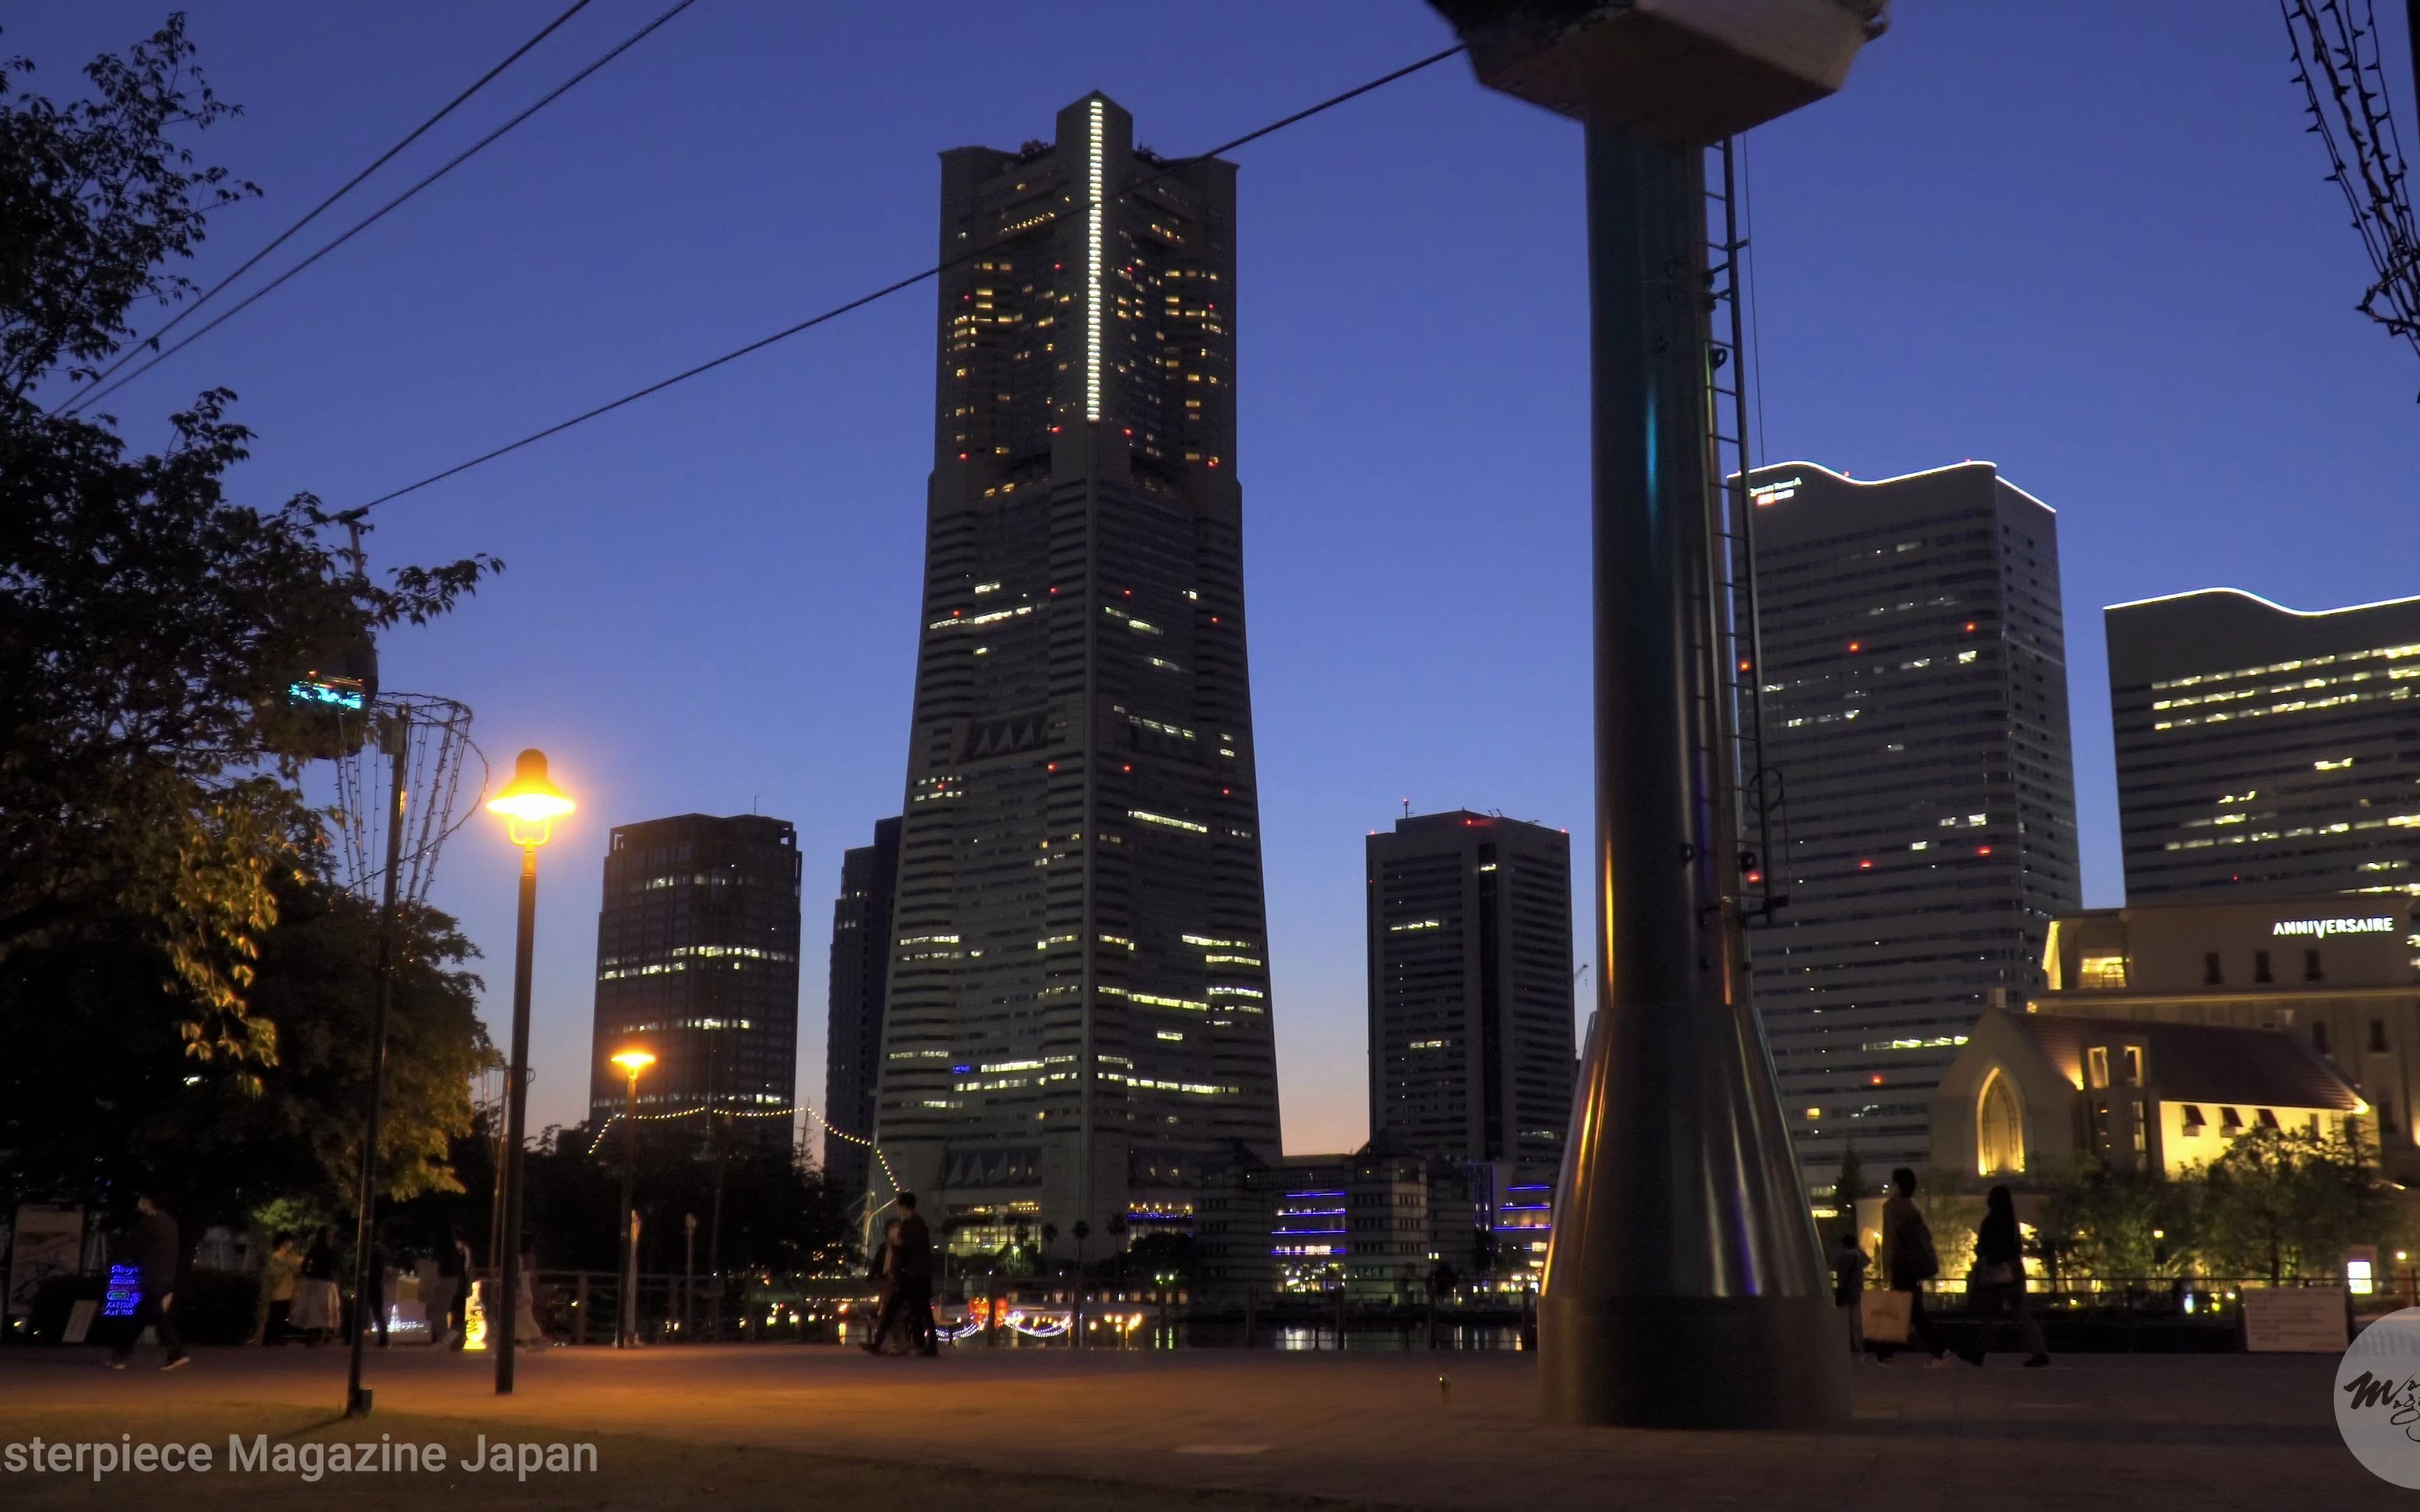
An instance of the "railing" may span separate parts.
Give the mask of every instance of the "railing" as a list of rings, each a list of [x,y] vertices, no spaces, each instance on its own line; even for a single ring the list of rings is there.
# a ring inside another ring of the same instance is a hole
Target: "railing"
[[[2038,1274],[2028,1277],[2027,1306],[2054,1352],[2231,1352],[2243,1349],[2243,1292],[2271,1288],[2267,1277],[2061,1277],[2055,1281]],[[1962,1283],[1938,1284],[1928,1295],[1928,1309],[1952,1343],[1962,1342],[1980,1326],[1982,1315],[1973,1307]],[[2349,1298],[2354,1316],[2388,1312],[2406,1304],[2398,1297],[2382,1291]],[[2285,1288],[2343,1286],[2336,1277],[2288,1278],[2273,1285]]]
[[[943,1342],[958,1347],[1112,1349],[1240,1348],[1291,1350],[1522,1350],[1535,1348],[1534,1298],[1526,1292],[1499,1299],[1385,1304],[1326,1293],[1286,1293],[1209,1300],[1176,1287],[976,1278],[949,1289],[935,1304]],[[876,1288],[871,1281],[695,1277],[644,1273],[636,1293],[635,1337],[638,1344],[861,1342],[872,1324]],[[548,1271],[535,1273],[531,1304],[541,1332],[557,1344],[609,1347],[615,1341],[621,1296],[618,1274],[605,1271]]]
[[[1265,1349],[1283,1350],[1514,1350],[1535,1349],[1534,1296],[1389,1304],[1314,1292],[1205,1297],[1171,1288],[975,1279],[969,1287],[953,1286],[935,1306],[945,1348]],[[650,1346],[720,1342],[836,1345],[861,1342],[873,1320],[876,1287],[862,1280],[778,1280],[641,1275],[636,1308],[636,1342]],[[2227,1352],[2242,1348],[2242,1292],[2269,1285],[2264,1278],[2064,1279],[2055,1288],[2036,1276],[2027,1304],[2057,1352]],[[578,1347],[613,1344],[620,1288],[613,1272],[540,1272],[533,1303],[542,1331],[555,1342]],[[1928,1292],[1928,1309],[1954,1342],[1980,1324],[1955,1283]],[[2408,1304],[2409,1292],[2382,1288],[2350,1300],[2356,1316],[2379,1315]]]

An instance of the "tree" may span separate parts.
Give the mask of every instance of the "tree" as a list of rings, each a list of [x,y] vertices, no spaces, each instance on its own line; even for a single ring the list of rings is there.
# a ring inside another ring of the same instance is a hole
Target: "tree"
[[[783,1275],[826,1273],[851,1269],[849,1203],[845,1191],[786,1148],[735,1141],[725,1152],[729,1218],[721,1257],[725,1272],[759,1272]],[[528,1244],[547,1268],[613,1271],[617,1265],[620,1135],[599,1141],[594,1129],[549,1129],[524,1162]],[[677,1271],[682,1260],[682,1216],[692,1210],[713,1153],[702,1119],[645,1122],[638,1146],[635,1198],[642,1214],[643,1271]],[[464,1226],[472,1234],[483,1230],[485,1218]]]
[[[2170,1180],[2153,1170],[2114,1171],[2099,1157],[2080,1157],[2048,1187],[2039,1242],[2044,1254],[2094,1278],[2115,1282],[2178,1274],[2192,1248],[2198,1184],[2190,1180]]]
[[[2398,1217],[2369,1162],[2369,1144],[2350,1119],[2346,1131],[2326,1136],[2307,1129],[2256,1128],[2238,1135],[2204,1174],[2200,1248],[2211,1267],[2222,1274],[2265,1277],[2274,1284],[2291,1276],[2336,1274],[2350,1247],[2366,1243],[2392,1250],[2400,1231]]]
[[[170,1189],[187,1224],[243,1221],[275,1202],[329,1214],[351,1211],[365,1110],[375,989],[374,905],[320,882],[277,879],[278,925],[266,933],[253,995],[256,1013],[279,1026],[277,1058],[242,1074],[227,1064],[195,1066],[161,1001],[163,966],[154,947],[134,935],[70,938],[0,958],[0,1002],[43,1004],[44,1011],[10,1017],[11,1055],[0,1058],[0,1169],[17,1190],[86,1198],[135,1183]],[[400,916],[381,1138],[382,1196],[396,1199],[461,1189],[450,1158],[455,1142],[471,1132],[470,1079],[494,1057],[476,1014],[477,979],[462,967],[476,952],[446,915],[422,907]]]
[[[199,1149],[221,1137],[255,1149],[284,1141],[349,1211],[358,1176],[373,1049],[377,906],[348,891],[315,882],[280,888],[280,924],[266,934],[252,1008],[278,1026],[279,1056],[256,1099],[225,1085],[211,1128],[194,1131]],[[479,953],[448,916],[424,905],[399,911],[379,1155],[381,1197],[401,1202],[427,1193],[463,1191],[451,1161],[454,1144],[473,1132],[472,1082],[500,1060],[476,1012],[481,980],[466,967]]]
[[[209,212],[261,193],[256,185],[232,180],[223,166],[191,170],[192,153],[169,138],[172,129],[205,130],[240,109],[216,99],[192,60],[194,53],[179,12],[121,59],[104,54],[84,69],[98,97],[62,106],[36,95],[4,98],[8,76],[34,70],[28,58],[0,59],[0,390],[21,401],[63,364],[70,381],[86,378],[133,333],[125,316],[139,301],[172,302],[194,288],[189,279],[162,270],[170,258],[189,258],[205,237]]]
[[[1974,1261],[1977,1229],[1983,1202],[1971,1193],[1961,1193],[1959,1177],[1953,1172],[1926,1170],[1920,1179],[1916,1203],[1931,1235],[1942,1278],[1963,1277]]]
[[[1861,1154],[1853,1139],[1844,1146],[1834,1189],[1834,1204],[1837,1215],[1836,1222],[1838,1231],[1854,1236],[1857,1231],[1857,1201],[1870,1194],[1864,1173]]]
[[[1195,1255],[1194,1239],[1185,1234],[1166,1232],[1146,1233],[1102,1263],[1100,1269],[1106,1279],[1158,1285],[1163,1278],[1172,1278],[1171,1284],[1182,1284],[1191,1279]]]
[[[333,523],[308,494],[267,511],[227,498],[225,474],[247,455],[252,434],[228,417],[234,395],[209,389],[170,419],[171,440],[158,455],[130,455],[109,415],[47,415],[38,399],[90,375],[132,335],[128,314],[140,302],[173,303],[193,286],[166,265],[194,254],[212,212],[258,191],[215,167],[196,168],[183,140],[233,112],[203,82],[179,16],[140,45],[85,69],[95,98],[61,106],[33,94],[0,100],[0,956],[68,938],[143,944],[178,990],[152,999],[179,1009],[176,1026],[191,1058],[226,1061],[246,1075],[276,1058],[275,1031],[247,1003],[264,933],[275,922],[279,884],[313,859],[294,840],[313,828],[294,779],[302,754],[286,688],[339,652],[365,649],[377,630],[442,614],[499,563],[480,555],[434,568],[402,567],[382,585],[340,565],[325,535]],[[32,65],[0,61],[0,89]]]

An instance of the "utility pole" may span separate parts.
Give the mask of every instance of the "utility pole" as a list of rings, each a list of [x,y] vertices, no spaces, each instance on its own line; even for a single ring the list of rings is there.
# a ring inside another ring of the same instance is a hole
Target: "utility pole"
[[[680,1327],[682,1343],[693,1342],[692,1320],[694,1284],[695,1242],[698,1224],[697,1215],[693,1212],[684,1213],[684,1267],[682,1302],[680,1311]]]
[[[368,1415],[373,1394],[362,1385],[365,1339],[370,1324],[376,1197],[382,1123],[383,1076],[393,990],[398,877],[405,815],[405,759],[409,749],[410,715],[396,709],[380,731],[380,745],[390,763],[390,785],[381,903],[377,935],[369,1097],[357,1190],[357,1226],[355,1249],[353,1325],[349,1365],[346,1413],[349,1418]],[[355,552],[358,556],[358,521],[354,523]]]
[[[1599,882],[1596,1015],[1577,1089],[1538,1325],[1544,1406],[1560,1423],[1701,1427],[1815,1427],[1847,1415],[1848,1355],[1744,969],[1735,695],[1721,656],[1729,609],[1719,567],[1729,522],[1715,462],[1723,438],[1714,413],[1706,152],[1725,140],[1838,90],[1864,42],[1881,32],[1885,0],[1659,0],[1658,5],[1540,6],[1529,0],[1432,0],[1463,39],[1481,84],[1575,119],[1584,128],[1590,342],[1595,839],[1589,871]]]
[[[498,1310],[489,1314],[488,1332],[496,1358],[495,1393],[511,1395],[515,1383],[520,1268],[519,1251],[522,1216],[526,1103],[529,1079],[528,1050],[536,882],[536,846],[522,845],[519,893],[512,1029],[505,1091],[507,1102],[503,1144],[504,1163],[499,1178],[503,1190],[504,1227],[489,1260],[497,1280]]]

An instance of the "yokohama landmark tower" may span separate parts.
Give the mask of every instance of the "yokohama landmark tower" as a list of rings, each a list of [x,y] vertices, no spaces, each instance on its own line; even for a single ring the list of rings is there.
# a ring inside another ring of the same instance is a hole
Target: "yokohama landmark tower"
[[[895,1181],[918,1192],[931,1219],[956,1218],[959,1248],[991,1247],[1051,1225],[1065,1254],[1084,1223],[1095,1257],[1160,1225],[1186,1226],[1205,1161],[1279,1152],[1279,1120],[1246,648],[1235,435],[1233,167],[1218,160],[1169,164],[1133,144],[1129,115],[1096,93],[1059,113],[1056,142],[942,153],[938,389],[923,598],[876,1121],[876,1198]]]

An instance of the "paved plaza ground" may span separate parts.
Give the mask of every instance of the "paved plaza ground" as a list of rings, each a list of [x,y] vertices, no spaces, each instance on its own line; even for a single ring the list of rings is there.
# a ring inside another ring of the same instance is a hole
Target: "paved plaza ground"
[[[1155,1504],[1211,1510],[1344,1504],[1454,1508],[1536,1507],[1831,1509],[2158,1509],[2226,1512],[2420,1500],[2370,1478],[2339,1443],[2332,1421],[2333,1356],[2070,1356],[2034,1372],[2001,1355],[1988,1368],[1859,1365],[1854,1420],[1817,1435],[1560,1428],[1540,1421],[1535,1357],[1512,1353],[1075,1352],[964,1350],[938,1360],[870,1357],[827,1345],[524,1350],[516,1396],[494,1398],[488,1358],[397,1349],[369,1361],[378,1409],[366,1434],[442,1440],[459,1457],[489,1439],[597,1441],[602,1471],[595,1475],[360,1475],[305,1485],[285,1476],[121,1477],[103,1485],[0,1473],[0,1504],[27,1507],[122,1506],[272,1509],[343,1501],[356,1508],[777,1506],[1078,1507]],[[97,1350],[0,1350],[0,1444],[46,1438],[225,1439],[229,1432],[361,1441],[364,1428],[332,1424],[346,1372],[341,1350],[201,1350],[190,1369],[162,1375],[150,1350],[126,1374],[104,1371]]]

